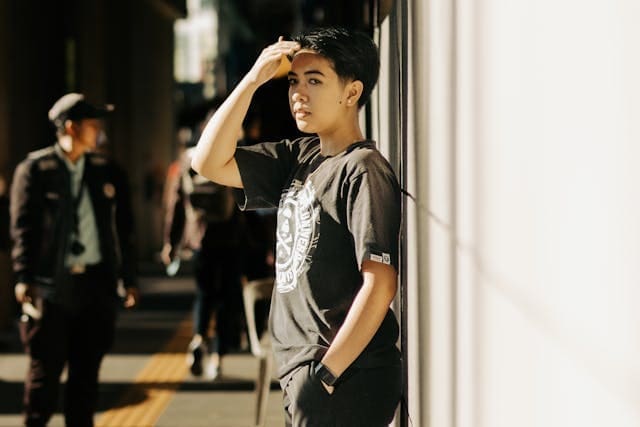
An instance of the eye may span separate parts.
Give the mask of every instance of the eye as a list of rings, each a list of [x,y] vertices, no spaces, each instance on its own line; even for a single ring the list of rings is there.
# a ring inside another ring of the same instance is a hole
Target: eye
[[[290,86],[295,86],[293,85],[297,84],[297,79],[293,78],[289,77],[291,78],[288,78],[289,87]]]
[[[312,79],[309,79],[309,83],[312,85],[317,85],[323,83],[319,80],[314,78],[310,78]]]

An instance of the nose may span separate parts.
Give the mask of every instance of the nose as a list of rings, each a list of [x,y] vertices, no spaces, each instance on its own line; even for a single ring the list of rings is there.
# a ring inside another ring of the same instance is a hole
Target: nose
[[[303,102],[307,100],[307,96],[300,89],[300,87],[296,87],[298,88],[292,90],[291,98],[293,102]]]

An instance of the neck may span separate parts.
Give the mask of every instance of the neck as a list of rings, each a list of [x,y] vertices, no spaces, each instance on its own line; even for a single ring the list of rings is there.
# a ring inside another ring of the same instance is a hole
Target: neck
[[[65,153],[67,157],[71,162],[75,164],[84,154],[85,153],[84,150],[74,150],[73,152],[69,153]]]
[[[357,124],[346,128],[342,128],[334,132],[322,134],[319,134],[321,150],[321,154],[325,156],[333,156],[345,150],[354,143],[365,139],[358,125]]]
[[[64,136],[59,138],[58,142],[64,154],[71,162],[75,164],[84,154],[86,150],[83,146],[75,142],[68,134]]]

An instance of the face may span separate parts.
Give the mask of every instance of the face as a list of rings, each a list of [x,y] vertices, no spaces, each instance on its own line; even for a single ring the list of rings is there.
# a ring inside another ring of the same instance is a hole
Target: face
[[[289,83],[289,98],[290,108],[299,130],[306,133],[329,133],[339,128],[346,119],[345,102],[347,89],[345,84],[334,71],[329,60],[318,54],[308,50],[304,50],[297,53],[293,59],[288,77]]]
[[[85,151],[91,151],[96,149],[98,140],[99,137],[103,128],[103,122],[99,119],[83,119],[73,123],[74,140],[75,144],[85,149]]]

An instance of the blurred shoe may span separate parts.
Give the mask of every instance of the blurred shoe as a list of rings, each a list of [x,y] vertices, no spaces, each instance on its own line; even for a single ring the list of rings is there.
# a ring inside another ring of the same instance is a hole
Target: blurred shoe
[[[212,353],[207,364],[206,375],[208,379],[213,381],[221,376],[221,361],[220,357],[218,353]]]
[[[190,369],[190,372],[195,376],[201,376],[203,372],[203,361],[206,356],[207,352],[206,345],[203,341],[201,335],[195,335],[191,341],[188,348],[190,353],[187,356],[187,363]]]

